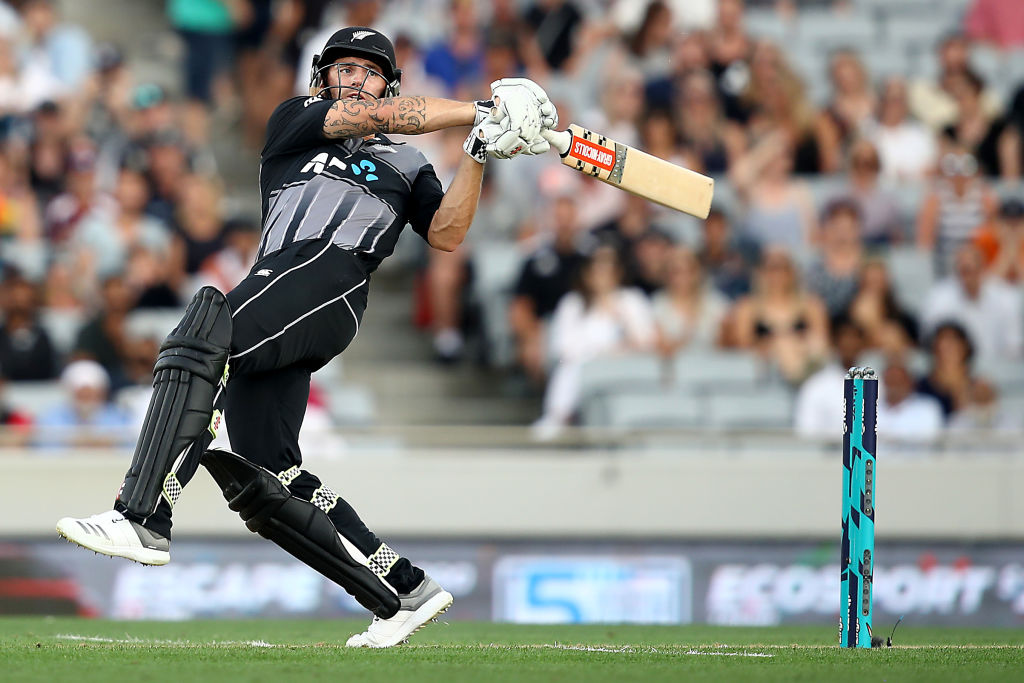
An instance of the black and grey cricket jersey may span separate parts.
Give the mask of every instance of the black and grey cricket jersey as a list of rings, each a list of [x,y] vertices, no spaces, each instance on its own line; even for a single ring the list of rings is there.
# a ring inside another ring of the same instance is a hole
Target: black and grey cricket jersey
[[[442,199],[443,191],[435,172],[422,153],[410,145],[394,142],[379,134],[370,139],[327,139],[323,133],[323,123],[333,101],[316,98],[295,97],[280,104],[268,121],[266,144],[261,154],[260,183],[262,202],[262,235],[257,261],[297,241],[327,237],[336,245],[357,255],[371,273],[393,250],[402,230],[407,223],[425,239],[430,222]]]

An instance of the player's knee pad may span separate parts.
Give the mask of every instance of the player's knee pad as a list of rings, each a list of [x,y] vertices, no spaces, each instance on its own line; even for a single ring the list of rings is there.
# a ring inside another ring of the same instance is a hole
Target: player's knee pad
[[[218,386],[225,381],[232,334],[231,310],[225,296],[214,287],[202,287],[189,304],[182,319],[162,345],[154,369],[154,389],[129,471],[117,497],[130,513],[144,519],[154,512],[161,495],[173,506],[182,490],[175,473],[191,446],[209,427]]]
[[[314,503],[293,496],[281,478],[233,453],[214,449],[205,452],[201,461],[218,483],[230,508],[238,513],[250,530],[276,543],[292,555],[339,585],[356,598],[359,603],[381,618],[389,618],[398,611],[400,604],[396,591],[383,577],[399,557],[384,544],[370,559],[339,533],[325,512]]]

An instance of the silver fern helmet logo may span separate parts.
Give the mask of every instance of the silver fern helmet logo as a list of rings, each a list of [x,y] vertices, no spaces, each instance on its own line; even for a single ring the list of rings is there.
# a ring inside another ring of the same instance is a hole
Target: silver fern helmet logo
[[[372,31],[357,31],[352,34],[352,40],[361,40],[376,34]]]

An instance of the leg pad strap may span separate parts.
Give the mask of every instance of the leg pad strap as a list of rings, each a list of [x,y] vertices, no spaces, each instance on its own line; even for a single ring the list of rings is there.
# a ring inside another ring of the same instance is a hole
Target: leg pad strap
[[[400,604],[396,591],[370,567],[370,561],[350,542],[340,535],[325,512],[311,502],[295,497],[277,476],[233,453],[215,449],[204,452],[201,461],[218,483],[230,508],[238,513],[250,530],[276,543],[292,555],[339,585],[356,598],[359,603],[381,618],[389,618],[398,611]]]

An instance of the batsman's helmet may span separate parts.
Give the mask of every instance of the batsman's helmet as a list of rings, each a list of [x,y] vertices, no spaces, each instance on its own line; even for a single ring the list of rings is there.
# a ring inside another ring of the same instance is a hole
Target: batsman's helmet
[[[357,26],[344,28],[334,33],[326,43],[322,51],[313,57],[311,68],[310,89],[311,94],[332,100],[329,94],[326,77],[327,69],[341,56],[352,55],[372,60],[381,70],[375,73],[384,79],[387,84],[383,97],[396,97],[399,93],[402,70],[397,67],[394,45],[385,35],[372,28]]]

